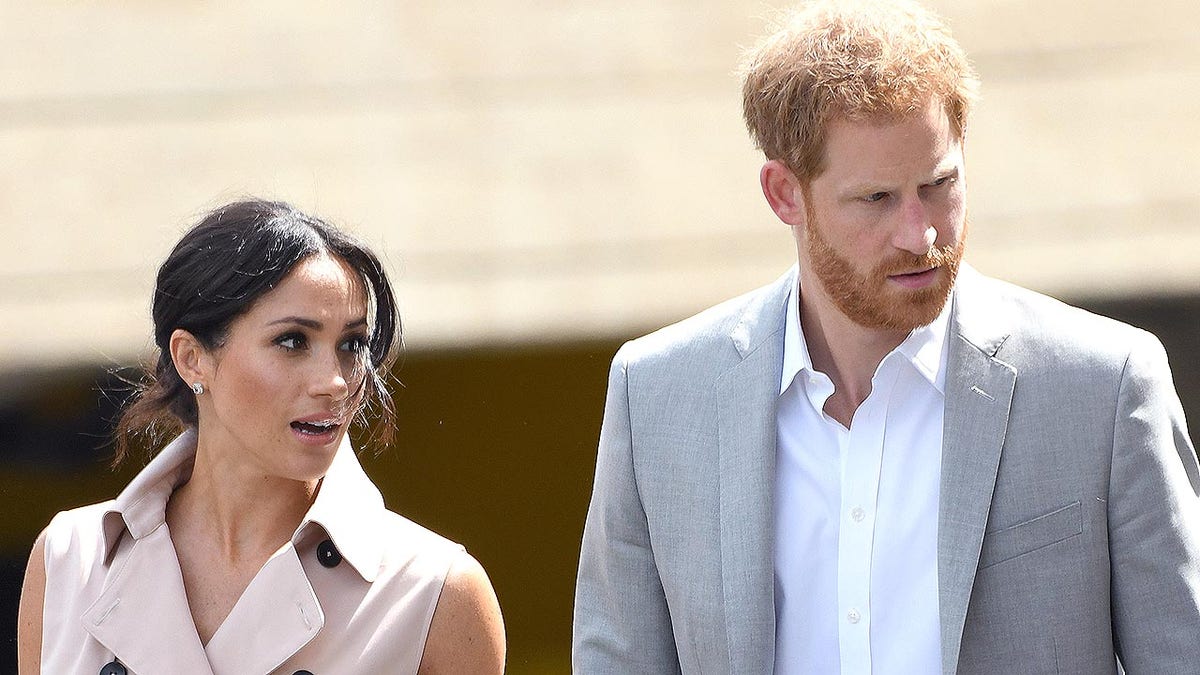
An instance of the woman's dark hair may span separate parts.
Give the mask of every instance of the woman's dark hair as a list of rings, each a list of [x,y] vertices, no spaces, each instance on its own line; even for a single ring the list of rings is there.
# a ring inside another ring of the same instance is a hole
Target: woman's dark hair
[[[250,309],[257,299],[277,286],[300,262],[323,252],[345,263],[361,277],[374,318],[373,330],[362,359],[371,361],[363,379],[363,403],[355,421],[362,423],[362,410],[376,408],[381,418],[373,438],[386,446],[394,432],[394,412],[384,378],[400,341],[400,324],[394,295],[381,262],[365,245],[320,219],[306,214],[286,203],[251,199],[226,205],[212,211],[182,237],[158,271],[152,309],[157,360],[123,412],[114,431],[115,466],[130,454],[137,437],[144,437],[153,453],[167,435],[197,424],[196,397],[177,372],[170,353],[169,339],[176,329],[188,330],[207,350],[221,347],[232,322]]]

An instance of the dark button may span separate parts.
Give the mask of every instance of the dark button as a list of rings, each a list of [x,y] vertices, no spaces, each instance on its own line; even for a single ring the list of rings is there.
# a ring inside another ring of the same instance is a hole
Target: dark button
[[[322,565],[328,568],[336,567],[342,560],[342,556],[331,540],[328,539],[321,542],[317,548],[317,555],[318,559]]]
[[[125,667],[117,661],[115,660],[105,665],[99,672],[99,675],[127,675],[127,671]]]
[[[310,672],[312,671],[304,670],[299,670],[292,674],[295,675],[312,675],[314,674]]]

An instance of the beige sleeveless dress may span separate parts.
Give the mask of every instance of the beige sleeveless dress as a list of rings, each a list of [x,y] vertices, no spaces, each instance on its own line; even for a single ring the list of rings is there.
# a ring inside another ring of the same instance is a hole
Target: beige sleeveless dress
[[[186,432],[169,445],[112,501],[59,513],[47,528],[42,671],[59,675],[216,675],[416,673],[432,617],[449,567],[463,553],[463,548],[384,508],[381,495],[362,470],[347,439],[339,449],[315,501],[291,540],[271,557],[255,577],[207,645],[202,646],[191,618],[176,555],[163,514],[171,492],[189,478],[195,451],[195,433]]]

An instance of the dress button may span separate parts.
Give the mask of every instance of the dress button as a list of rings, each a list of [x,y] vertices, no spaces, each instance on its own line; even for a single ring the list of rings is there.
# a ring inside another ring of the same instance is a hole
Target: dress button
[[[328,568],[336,567],[342,560],[342,556],[331,540],[327,539],[319,544],[317,548],[317,555],[318,559],[322,565]]]
[[[861,620],[861,616],[859,612],[855,609],[850,609],[847,613],[847,620],[852,624],[857,624]]]
[[[103,666],[99,672],[99,675],[127,675],[127,671],[125,667],[117,661],[115,660]]]

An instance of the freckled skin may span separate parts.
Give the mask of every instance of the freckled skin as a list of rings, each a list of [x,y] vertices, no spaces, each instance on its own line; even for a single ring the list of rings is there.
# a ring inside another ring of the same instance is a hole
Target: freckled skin
[[[348,424],[348,416],[358,402],[363,372],[359,352],[352,348],[366,339],[366,301],[361,282],[343,262],[318,254],[300,263],[276,288],[259,298],[250,310],[232,323],[226,342],[203,358],[208,371],[205,394],[198,397],[200,443],[215,455],[247,463],[263,476],[314,482],[326,472]],[[301,436],[291,425],[293,421],[314,418],[338,419],[343,424],[322,443]],[[319,328],[297,324],[291,317],[319,324]]]

